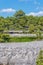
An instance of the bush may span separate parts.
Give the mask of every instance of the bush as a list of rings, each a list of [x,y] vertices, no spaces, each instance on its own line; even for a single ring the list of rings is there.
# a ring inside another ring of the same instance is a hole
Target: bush
[[[36,61],[36,65],[43,65],[43,50],[41,50],[38,57]]]
[[[7,34],[3,34],[2,33],[1,38],[3,41],[4,42],[9,42],[10,38],[11,37]]]

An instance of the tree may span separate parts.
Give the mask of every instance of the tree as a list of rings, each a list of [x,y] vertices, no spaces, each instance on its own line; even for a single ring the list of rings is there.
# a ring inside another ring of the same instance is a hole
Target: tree
[[[29,27],[29,32],[32,33],[33,33],[35,28],[33,24],[30,24]]]
[[[39,16],[37,22],[37,23],[35,27],[35,31],[37,36],[37,39],[40,40],[41,38],[42,30],[40,29],[42,29],[41,25],[40,21],[41,23],[40,18]]]
[[[21,16],[25,16],[25,13],[21,10],[17,11],[14,15],[16,18],[20,18]]]

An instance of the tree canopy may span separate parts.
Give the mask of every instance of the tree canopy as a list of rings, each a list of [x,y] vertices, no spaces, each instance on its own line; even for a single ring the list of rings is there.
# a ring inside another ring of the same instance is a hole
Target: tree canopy
[[[35,33],[36,34],[38,39],[42,38],[41,37],[42,32],[43,34],[43,16],[31,16],[33,15],[28,16],[21,10],[20,10],[16,12],[13,16],[4,18],[5,17],[0,16],[0,40],[1,42],[4,41],[6,39],[8,42],[9,40],[8,36],[9,37],[10,36],[6,35],[2,35],[2,32],[4,34],[4,31],[10,31],[15,30],[13,31],[18,30],[22,30],[24,34],[26,30],[27,31],[29,31],[26,33],[30,33],[34,34]],[[3,40],[3,39],[4,39],[4,40]]]
[[[26,30],[27,32],[27,30],[31,33],[40,33],[38,32],[43,33],[43,16],[38,16],[40,17],[36,16],[34,16],[30,15],[32,16],[28,16],[21,10],[20,10],[16,12],[13,16],[4,18],[5,17],[0,17],[0,31],[2,31],[6,30],[4,31],[9,30],[22,30],[22,31]]]

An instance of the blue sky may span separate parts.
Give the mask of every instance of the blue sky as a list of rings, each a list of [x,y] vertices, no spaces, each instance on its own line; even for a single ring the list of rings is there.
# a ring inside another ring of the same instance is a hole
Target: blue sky
[[[42,15],[43,15],[43,0],[0,0],[0,16],[4,16],[4,17],[8,16],[12,16],[15,12],[21,9],[22,10],[28,15],[36,15],[34,16],[39,15],[37,16]]]

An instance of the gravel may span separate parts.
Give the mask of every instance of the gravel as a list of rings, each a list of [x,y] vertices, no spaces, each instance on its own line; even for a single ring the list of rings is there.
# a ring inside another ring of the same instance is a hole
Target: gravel
[[[0,43],[0,64],[1,64],[8,65],[6,64],[11,65],[36,65],[36,59],[40,50],[43,49],[43,40],[41,41],[36,41],[30,42],[26,42],[12,43]]]

